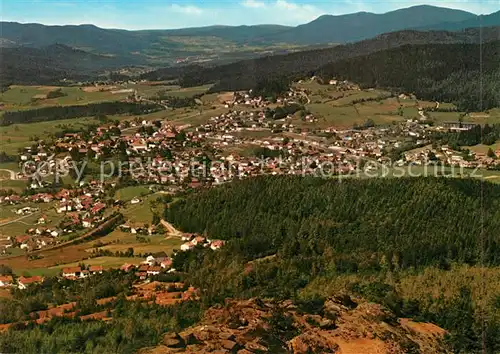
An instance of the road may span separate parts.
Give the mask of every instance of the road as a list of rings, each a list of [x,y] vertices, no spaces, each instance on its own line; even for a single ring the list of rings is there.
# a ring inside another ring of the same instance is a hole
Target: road
[[[13,220],[0,224],[0,227],[2,227],[12,223],[18,222],[23,219],[37,214],[41,212],[35,212],[23,216]]]
[[[163,219],[162,218],[161,223],[165,228],[166,228],[167,232],[170,236],[181,237],[183,233],[175,228],[172,224]]]

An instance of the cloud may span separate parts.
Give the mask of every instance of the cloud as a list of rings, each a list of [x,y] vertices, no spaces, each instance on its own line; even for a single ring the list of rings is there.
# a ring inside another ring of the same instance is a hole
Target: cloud
[[[299,24],[303,22],[309,22],[328,12],[315,6],[307,4],[299,4],[291,2],[284,0],[277,0],[273,5],[273,6],[277,12],[275,13],[280,13],[283,17],[287,18],[288,23],[294,25]]]
[[[240,5],[246,9],[243,16],[237,13],[235,17],[240,19],[246,22],[251,21],[255,24],[270,23],[275,23],[291,25],[296,25],[311,21],[328,12],[310,4],[305,4],[284,0],[275,0],[271,2],[265,2],[257,0],[245,0]],[[276,14],[279,14],[279,21],[277,21]]]
[[[333,1],[321,0],[245,0],[228,1],[176,0],[166,3],[156,0],[60,0],[2,0],[2,18],[7,21],[34,22],[49,24],[71,24],[92,23],[100,27],[132,29],[163,29],[217,25],[237,25],[278,24],[294,26],[309,22],[324,14],[332,14],[337,15],[362,11],[382,13],[405,7],[421,4],[423,0],[388,0],[381,2],[370,0],[337,0]],[[460,9],[476,13],[489,13],[498,11],[498,0],[426,0],[425,4]],[[25,6],[29,2],[30,6]]]
[[[242,6],[250,8],[265,8],[266,6],[267,5],[263,2],[254,0],[246,0],[241,3]]]
[[[191,5],[187,5],[185,6],[177,4],[174,4],[170,7],[172,11],[179,13],[190,15],[200,15],[204,12],[201,8]]]

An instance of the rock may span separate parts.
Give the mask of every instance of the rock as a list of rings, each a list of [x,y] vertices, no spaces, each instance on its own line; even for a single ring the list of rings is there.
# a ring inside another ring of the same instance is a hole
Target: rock
[[[184,339],[177,333],[169,333],[165,335],[163,340],[163,344],[169,348],[184,348],[186,345]]]
[[[237,354],[251,354],[253,353],[246,349],[242,349],[238,351]]]
[[[267,352],[268,350],[269,349],[265,346],[261,344],[254,341],[255,342],[249,342],[245,344],[245,348],[252,352]]]
[[[319,321],[319,327],[324,330],[332,330],[336,328],[335,322],[329,319],[326,319],[326,318]]]
[[[218,337],[223,340],[234,341],[235,341],[235,337],[234,334],[226,332],[223,332],[219,334]]]
[[[191,333],[187,335],[182,337],[186,345],[195,345],[203,343],[192,333]]]
[[[198,332],[197,331],[195,335],[198,340],[201,341],[206,341],[210,339],[211,338],[211,334],[207,331],[206,330],[202,330]]]
[[[238,345],[237,343],[231,340],[222,340],[221,343],[222,347],[230,351],[236,350]]]
[[[332,297],[332,301],[336,303],[340,304],[345,307],[349,309],[353,309],[357,307],[358,304],[352,300],[350,296],[343,294],[345,295],[339,295]]]

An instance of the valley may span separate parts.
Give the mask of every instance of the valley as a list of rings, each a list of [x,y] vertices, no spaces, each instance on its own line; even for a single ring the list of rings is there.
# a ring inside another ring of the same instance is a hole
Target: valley
[[[500,238],[500,124],[498,12],[479,15],[464,11],[422,5],[378,14],[366,12],[343,15],[323,15],[304,25],[213,26],[170,30],[134,30],[106,29],[91,25],[54,26],[2,22],[0,117],[0,351],[8,353],[278,353],[497,353],[500,349]],[[254,9],[267,9],[268,3],[250,2]]]

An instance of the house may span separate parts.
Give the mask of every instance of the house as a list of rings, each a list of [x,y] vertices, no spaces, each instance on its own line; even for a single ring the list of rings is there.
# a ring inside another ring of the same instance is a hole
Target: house
[[[184,233],[182,236],[182,241],[191,241],[191,239],[195,236],[192,234],[188,233]]]
[[[224,246],[224,241],[220,240],[213,240],[210,245],[210,248],[213,250],[217,250]]]
[[[0,287],[8,287],[12,285],[13,284],[13,280],[12,276],[8,275],[2,275],[4,276],[0,276]]]
[[[128,272],[135,268],[135,265],[131,264],[125,264],[120,267],[120,269],[123,271]]]
[[[151,256],[148,256],[144,262],[141,263],[146,264],[150,266],[151,266],[155,265],[156,261],[156,258],[154,256],[150,255]]]
[[[197,236],[190,242],[194,245],[203,245],[205,242],[205,238],[201,236]]]
[[[172,266],[173,262],[172,258],[166,257],[164,259],[160,261],[160,264],[161,268],[170,268]]]
[[[82,220],[82,226],[85,228],[89,228],[93,227],[92,219],[90,218],[86,218]]]
[[[91,213],[94,214],[96,214],[101,212],[105,209],[106,205],[104,203],[100,202],[96,204],[91,208]]]
[[[43,281],[43,278],[40,276],[25,277],[21,276],[18,280],[18,288],[22,290],[26,289],[30,284],[32,284],[39,283]]]
[[[140,203],[141,200],[138,198],[137,197],[133,198],[130,202],[132,204],[136,204]]]
[[[102,274],[103,270],[104,270],[102,266],[90,266],[89,270],[90,274],[94,275],[97,274]]]
[[[149,267],[147,271],[147,274],[150,275],[156,275],[160,274],[160,272],[162,268],[159,266],[152,266],[154,267]]]
[[[192,249],[196,246],[190,242],[185,242],[187,243],[182,244],[180,248],[182,252],[183,251],[187,251]]]
[[[81,267],[77,266],[78,267],[71,267],[63,268],[62,276],[66,278],[78,278],[82,276],[82,271]]]

